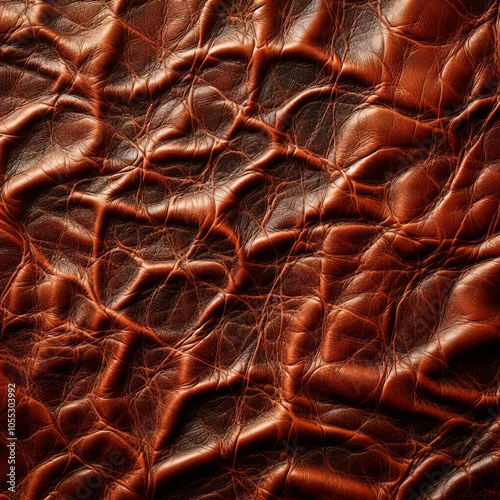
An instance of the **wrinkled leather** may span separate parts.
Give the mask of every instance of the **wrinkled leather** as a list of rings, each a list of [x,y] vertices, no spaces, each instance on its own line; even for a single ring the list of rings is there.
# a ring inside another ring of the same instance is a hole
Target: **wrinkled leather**
[[[3,498],[37,499],[88,498],[124,499],[500,499],[499,465],[500,269],[499,1],[493,0],[351,0],[168,0],[4,1],[0,3],[0,246],[2,429],[6,427],[6,384],[17,384],[17,491],[9,494],[2,481]],[[6,465],[3,441],[0,470]]]

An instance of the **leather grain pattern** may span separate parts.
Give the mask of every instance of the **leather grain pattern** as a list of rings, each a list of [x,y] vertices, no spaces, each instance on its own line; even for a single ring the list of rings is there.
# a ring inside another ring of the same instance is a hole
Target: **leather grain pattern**
[[[4,0],[0,2],[0,213],[1,427],[4,432],[0,460],[2,499],[45,500],[236,499],[435,500],[500,498],[499,394],[500,340],[500,241],[499,0]],[[16,493],[5,488],[7,383],[16,385]]]

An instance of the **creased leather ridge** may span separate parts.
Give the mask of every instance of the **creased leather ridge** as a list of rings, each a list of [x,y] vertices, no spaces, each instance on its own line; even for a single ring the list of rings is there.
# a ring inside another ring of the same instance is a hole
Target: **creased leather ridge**
[[[45,500],[236,499],[435,500],[500,498],[499,391],[500,345],[500,241],[499,0],[98,0],[0,1],[0,347],[2,447],[0,453],[2,499]],[[16,384],[16,489],[10,492],[5,482],[10,443],[7,432],[8,384]]]

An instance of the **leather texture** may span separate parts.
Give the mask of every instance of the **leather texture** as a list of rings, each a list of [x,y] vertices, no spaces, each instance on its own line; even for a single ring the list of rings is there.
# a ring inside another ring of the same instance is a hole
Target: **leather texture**
[[[500,498],[499,393],[500,341],[500,243],[499,0],[88,0],[0,1],[0,208],[1,428],[6,431],[7,383],[16,386],[16,493],[5,488],[6,437],[0,450],[2,499],[44,500],[235,499],[435,500]]]

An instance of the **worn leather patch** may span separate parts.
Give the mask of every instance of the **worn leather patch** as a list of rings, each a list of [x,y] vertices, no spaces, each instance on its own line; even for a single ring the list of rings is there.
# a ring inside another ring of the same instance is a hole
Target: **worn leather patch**
[[[500,499],[499,393],[500,343],[500,243],[499,0],[24,0],[0,1],[0,357],[1,499],[44,500],[247,500],[409,500]]]

